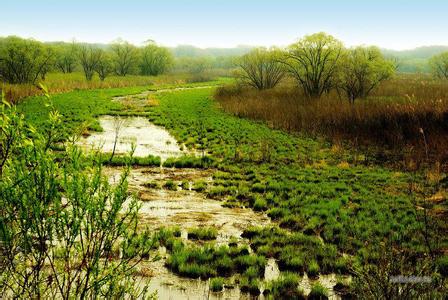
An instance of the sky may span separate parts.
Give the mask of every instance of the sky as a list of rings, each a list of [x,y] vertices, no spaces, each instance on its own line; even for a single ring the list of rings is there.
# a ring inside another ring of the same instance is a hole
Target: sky
[[[71,41],[107,43],[120,38],[139,45],[150,38],[163,46],[190,45],[201,47],[223,47],[228,48],[240,45],[265,46],[285,46],[291,44],[304,35],[324,31],[333,35],[344,42],[346,46],[363,45],[375,45],[385,48],[400,50],[413,48],[426,45],[448,45],[448,0],[368,0],[314,0],[210,0],[206,1],[166,0],[160,1],[144,0],[52,0],[0,0],[0,36],[15,35],[45,41]]]

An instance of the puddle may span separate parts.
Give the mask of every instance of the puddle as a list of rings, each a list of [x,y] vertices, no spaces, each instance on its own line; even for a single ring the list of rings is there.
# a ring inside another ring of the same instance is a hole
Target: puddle
[[[267,226],[271,221],[265,214],[257,213],[250,209],[222,207],[221,202],[208,198],[203,194],[188,190],[182,190],[174,191],[163,189],[150,189],[143,185],[148,182],[157,182],[161,185],[168,180],[179,181],[187,181],[192,184],[195,180],[211,181],[212,172],[208,170],[184,169],[146,168],[139,167],[131,170],[128,180],[130,190],[136,192],[142,204],[139,214],[140,225],[155,229],[161,226],[178,226],[185,231],[189,228],[196,227],[213,226],[218,229],[217,244],[227,243],[231,237],[239,238],[243,231],[250,226]],[[118,182],[121,172],[119,168],[109,168],[105,168],[105,174],[110,178],[111,183]]]
[[[95,149],[99,149],[104,152],[112,152],[114,147],[115,142],[117,140],[115,154],[126,154],[130,152],[133,144],[136,146],[134,156],[139,157],[144,157],[149,155],[160,156],[163,161],[169,157],[176,157],[186,154],[179,146],[176,140],[162,127],[157,126],[153,124],[147,119],[143,117],[125,117],[104,115],[98,118],[100,124],[104,132],[94,132],[89,136],[84,138],[80,141],[80,145],[85,148]]]

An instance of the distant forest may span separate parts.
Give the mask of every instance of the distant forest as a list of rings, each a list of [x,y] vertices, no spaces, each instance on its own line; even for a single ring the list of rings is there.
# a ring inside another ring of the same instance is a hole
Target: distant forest
[[[428,63],[429,58],[437,54],[448,51],[448,46],[424,46],[413,49],[405,50],[400,50],[380,49],[387,58],[395,58],[398,62],[398,72],[409,73],[429,73],[430,69]],[[242,45],[231,48],[217,48],[213,47],[207,48],[201,48],[190,45],[180,45],[176,47],[169,47],[175,58],[187,58],[191,57],[195,58],[202,57],[206,57],[210,59],[215,67],[222,67],[229,68],[232,63],[232,57],[237,57],[245,54],[257,46]],[[95,46],[101,48],[106,48],[110,45],[104,44],[92,44]],[[48,44],[58,44],[62,42],[48,42]]]

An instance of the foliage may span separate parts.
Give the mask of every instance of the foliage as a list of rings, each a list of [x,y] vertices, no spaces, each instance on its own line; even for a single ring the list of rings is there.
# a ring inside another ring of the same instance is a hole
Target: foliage
[[[165,73],[172,66],[173,62],[173,58],[171,52],[166,48],[159,46],[154,43],[150,43],[141,49],[140,72],[143,75],[147,75],[156,76]]]
[[[429,62],[430,66],[435,77],[441,79],[448,79],[448,51],[447,51],[432,57]]]
[[[110,75],[113,71],[113,63],[112,58],[110,53],[102,49],[97,50],[99,51],[98,60],[96,65],[95,70],[99,77],[101,81],[104,81],[106,77]]]
[[[100,49],[96,48],[91,45],[81,44],[77,46],[77,51],[78,59],[83,70],[85,77],[87,81],[91,81],[96,70],[98,65],[99,60],[101,57],[102,53]]]
[[[54,46],[55,58],[55,66],[63,73],[72,73],[75,69],[78,63],[77,60],[77,52],[76,54],[77,48],[75,42],[68,44],[62,43]]]
[[[317,98],[334,87],[334,78],[337,68],[338,61],[342,52],[343,46],[341,42],[330,35],[322,32],[306,36],[294,44],[290,45],[283,61],[289,73],[303,89],[306,95],[313,98]]]
[[[339,74],[338,87],[346,93],[348,99],[352,103],[359,98],[366,98],[372,90],[378,86],[383,81],[390,78],[393,75],[395,66],[392,62],[385,59],[381,53],[380,49],[373,47],[363,48],[365,47],[358,47],[356,48],[345,51],[341,57]]]
[[[0,79],[13,84],[36,83],[39,77],[45,77],[45,75],[49,70],[48,65],[53,56],[51,49],[45,46],[40,42],[30,39],[22,39],[18,37],[12,36],[2,40],[0,44]]]
[[[102,174],[101,164],[94,160],[87,160],[76,147],[69,147],[63,160],[57,159],[50,146],[60,137],[61,119],[57,111],[50,105],[47,130],[41,133],[25,122],[23,115],[17,113],[15,109],[2,104],[0,141],[2,141],[0,183],[0,232],[2,259],[1,263],[0,286],[2,294],[20,298],[81,298],[143,296],[146,292],[146,288],[140,291],[131,278],[133,266],[146,256],[150,248],[148,233],[140,233],[136,231],[138,206],[135,198],[129,199],[126,179],[128,171],[124,172],[119,183],[115,187],[110,186],[107,179]],[[118,256],[117,250],[123,254]]]
[[[115,74],[119,76],[125,76],[133,72],[137,65],[139,57],[138,48],[127,42],[122,40],[118,40],[110,46],[113,53],[113,59]]]
[[[257,48],[241,57],[238,64],[241,70],[238,75],[242,82],[259,90],[269,89],[274,87],[282,80],[285,75],[284,67],[280,62],[282,52],[275,48],[267,50],[263,48]]]

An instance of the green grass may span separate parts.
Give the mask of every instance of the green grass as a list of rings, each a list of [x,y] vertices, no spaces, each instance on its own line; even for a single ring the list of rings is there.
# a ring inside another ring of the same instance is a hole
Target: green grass
[[[280,278],[271,282],[267,288],[267,294],[274,299],[306,299],[302,291],[298,287],[300,278],[296,275],[291,273],[282,274]]]
[[[210,290],[213,292],[219,292],[223,290],[224,284],[224,278],[220,277],[215,277],[210,280]]]
[[[168,158],[168,159],[164,161],[163,166],[168,168],[172,167],[179,168],[206,168],[211,166],[213,162],[214,161],[210,158],[206,156],[202,157],[188,156],[180,156],[182,157],[174,158]]]
[[[168,189],[166,190],[177,191],[178,189],[178,184],[175,182],[171,180],[169,180],[164,183],[163,188]]]
[[[102,162],[104,165],[117,166],[124,166],[129,164],[134,166],[138,166],[159,167],[161,164],[161,158],[158,156],[149,155],[145,157],[134,157],[130,158],[126,156],[120,155],[115,155],[110,159],[111,155],[107,153],[103,155],[102,156]]]
[[[328,299],[328,291],[325,287],[318,283],[312,285],[310,293],[308,296],[308,299],[314,299],[319,300],[324,299]]]
[[[412,202],[422,194],[408,195],[409,182],[418,182],[424,190],[428,186],[422,175],[396,171],[371,164],[357,153],[346,151],[336,151],[326,142],[271,129],[261,123],[231,116],[221,111],[210,97],[213,89],[200,89],[158,95],[160,106],[152,107],[150,119],[155,123],[168,129],[180,142],[190,147],[204,146],[209,156],[213,158],[217,169],[212,186],[206,190],[209,197],[226,200],[226,206],[244,206],[259,210],[266,210],[284,229],[293,231],[292,236],[285,233],[278,235],[269,234],[269,229],[264,229],[268,235],[251,241],[263,254],[278,256],[283,247],[290,246],[291,256],[282,258],[285,270],[296,267],[308,269],[312,274],[334,272],[347,273],[347,262],[341,259],[341,253],[346,253],[363,260],[360,250],[365,249],[370,256],[369,261],[373,262],[375,256],[370,246],[392,237],[402,247],[422,254],[425,250],[424,241],[414,232],[421,232],[422,225]],[[263,146],[266,142],[271,145],[269,162],[263,159]],[[304,253],[314,261],[302,261],[293,258],[293,254]],[[437,248],[446,248],[448,244],[446,235],[439,238]],[[292,239],[306,240],[305,244],[297,243]]]
[[[195,240],[212,240],[216,239],[218,234],[218,230],[216,228],[212,227],[198,227],[196,228],[192,228],[188,230],[188,239]]]
[[[222,112],[210,96],[214,89],[207,88],[156,94],[160,105],[147,108],[148,118],[154,123],[165,127],[179,142],[190,148],[204,148],[215,169],[214,180],[208,184],[202,181],[193,182],[193,190],[206,191],[209,197],[224,200],[226,206],[238,207],[243,206],[266,212],[276,222],[272,227],[248,229],[244,234],[249,240],[255,253],[234,254],[235,247],[218,250],[213,247],[189,248],[174,238],[167,239],[167,245],[172,251],[168,264],[173,271],[181,275],[193,277],[213,277],[222,272],[229,274],[238,272],[243,274],[252,267],[244,277],[251,283],[250,277],[257,271],[259,275],[267,257],[275,257],[283,271],[308,272],[313,276],[334,272],[342,274],[348,273],[348,266],[353,260],[374,263],[379,255],[370,247],[390,238],[403,248],[416,253],[418,257],[424,257],[425,245],[421,238],[422,223],[418,220],[413,201],[428,196],[428,185],[421,174],[398,172],[379,166],[370,164],[357,153],[346,151],[335,151],[330,144],[323,141],[272,129],[261,123],[238,118]],[[88,122],[91,128],[99,129],[95,116],[120,111],[120,105],[109,100],[114,96],[140,92],[144,88],[120,88],[122,89],[78,91],[53,96],[53,102],[63,115],[68,134],[83,122]],[[42,97],[34,97],[24,101],[19,107],[36,127],[42,122],[47,110]],[[197,160],[190,157],[185,157],[165,162],[170,166],[190,166],[201,167]],[[432,249],[447,249],[448,245],[446,233],[438,236]],[[420,193],[409,194],[410,183],[418,184]],[[446,272],[446,260],[440,259],[438,269],[440,273]],[[270,160],[264,159],[265,144],[270,144]],[[167,182],[164,188],[177,188],[177,184]]]

